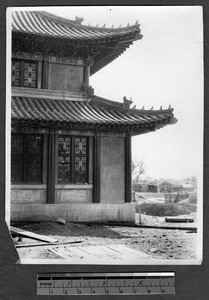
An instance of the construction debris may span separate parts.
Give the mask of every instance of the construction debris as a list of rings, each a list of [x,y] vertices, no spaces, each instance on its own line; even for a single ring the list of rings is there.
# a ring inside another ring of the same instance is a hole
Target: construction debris
[[[66,223],[66,221],[62,218],[56,218],[56,220],[55,221],[59,224],[65,225]]]
[[[49,243],[43,243],[27,244],[22,244],[16,245],[16,248],[34,247],[43,246],[59,245],[72,244],[76,244],[84,242],[80,240],[78,241],[65,242]]]
[[[10,230],[12,234],[15,234],[19,236],[24,236],[34,239],[43,241],[49,243],[56,243],[58,240],[53,239],[42,235],[36,234],[32,232],[26,231],[22,229],[17,228],[12,226],[10,226]]]

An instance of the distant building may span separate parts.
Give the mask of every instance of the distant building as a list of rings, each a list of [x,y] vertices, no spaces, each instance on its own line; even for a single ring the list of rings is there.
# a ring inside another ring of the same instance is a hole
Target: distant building
[[[193,192],[195,190],[193,185],[189,183],[182,183],[182,191],[187,192]]]
[[[143,180],[145,181],[141,181],[134,186],[135,191],[141,192],[158,193],[169,193],[178,192],[182,191],[183,187],[183,185],[177,181],[171,180],[166,180],[168,181],[162,180],[153,180],[155,181]]]
[[[172,108],[156,110],[148,110],[131,108],[132,101],[124,97],[122,102],[113,101],[94,95],[94,90],[89,84],[89,77],[99,71],[123,53],[133,42],[142,38],[139,24],[118,28],[107,28],[82,25],[82,17],[75,20],[69,20],[55,16],[45,12],[35,11],[21,11],[13,13],[12,32],[12,101],[11,174],[11,217],[13,221],[38,220],[44,220],[55,217],[62,217],[69,221],[78,222],[135,221],[135,204],[131,202],[131,137],[150,132],[176,122]],[[103,83],[108,90],[108,82]]]
[[[161,181],[159,184],[159,192],[168,192],[166,193],[178,192],[182,191],[182,184],[177,181],[171,180],[167,180],[169,181]]]

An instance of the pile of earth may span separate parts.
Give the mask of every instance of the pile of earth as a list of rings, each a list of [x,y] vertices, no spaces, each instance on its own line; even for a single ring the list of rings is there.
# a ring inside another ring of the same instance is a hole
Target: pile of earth
[[[175,216],[189,214],[196,211],[196,205],[189,203],[180,203],[182,204],[176,203],[143,203],[135,210],[140,210],[142,214],[150,215],[155,216]]]
[[[197,194],[198,193],[194,192],[192,193],[191,193],[187,199],[181,202],[182,203],[183,203],[197,204]]]

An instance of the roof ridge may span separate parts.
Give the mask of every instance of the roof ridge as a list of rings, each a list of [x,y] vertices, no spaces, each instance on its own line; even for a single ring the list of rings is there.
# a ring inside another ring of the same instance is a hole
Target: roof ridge
[[[75,20],[68,19],[45,11],[31,11],[29,12],[34,13],[46,18],[50,21],[57,22],[60,24],[62,23],[62,25],[71,25],[87,29],[93,29],[106,32],[113,31],[118,32],[116,31],[121,31],[134,28],[139,29],[140,27],[140,25],[137,20],[136,23],[132,25],[128,25],[123,27],[119,27],[115,28],[111,27],[102,27],[96,26],[84,25],[79,22]]]
[[[124,103],[122,102],[117,101],[113,100],[110,100],[97,95],[94,95],[93,98],[93,100],[98,101],[101,103],[109,105],[113,105],[124,109],[125,110],[137,113],[155,113],[172,113],[174,109],[171,107],[170,107],[166,109],[144,109],[130,108],[124,107]]]

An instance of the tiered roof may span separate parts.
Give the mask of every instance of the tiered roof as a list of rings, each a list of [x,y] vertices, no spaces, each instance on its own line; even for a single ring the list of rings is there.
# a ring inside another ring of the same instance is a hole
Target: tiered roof
[[[75,127],[93,130],[99,129],[106,131],[128,131],[133,135],[141,134],[155,130],[169,124],[175,123],[175,119],[173,113],[173,109],[169,108],[164,110],[143,110],[124,107],[123,103],[107,100],[93,95],[92,100],[84,99],[77,101],[37,98],[21,97],[14,96],[12,99],[12,121],[17,125],[31,123],[36,125],[47,126],[51,124],[56,124],[57,127]]]
[[[91,67],[90,71],[91,75],[95,73],[115,59],[125,51],[134,41],[142,38],[140,27],[138,23],[131,26],[115,28],[110,28],[86,25],[82,25],[82,19],[78,18],[74,21],[55,16],[49,13],[40,11],[14,11],[13,16],[12,28],[13,34],[13,46],[16,50],[26,52],[27,46],[31,48],[32,47],[34,51],[47,52],[53,54],[66,55],[85,56],[90,56],[94,58],[94,63]]]
[[[12,124],[17,125],[24,126],[28,124],[35,126],[46,126],[56,125],[57,128],[72,128],[96,130],[130,132],[133,135],[135,135],[153,131],[166,125],[175,123],[176,119],[174,117],[172,108],[155,110],[151,109],[149,110],[130,108],[131,102],[124,97],[124,103],[109,100],[93,95],[78,94],[67,92],[67,97],[59,95],[59,91],[52,91],[36,89],[24,89],[21,95],[21,88],[15,92],[13,87],[12,108]],[[93,56],[95,62],[91,67],[91,74],[93,74],[109,63],[121,54],[137,39],[141,39],[140,28],[138,24],[121,28],[113,28],[97,27],[82,25],[82,21],[79,17],[74,21],[64,19],[45,12],[35,11],[17,11],[13,13],[12,35],[13,39],[13,50],[27,52],[36,51],[44,53],[53,54],[57,51],[59,55],[65,54],[86,57]]]

